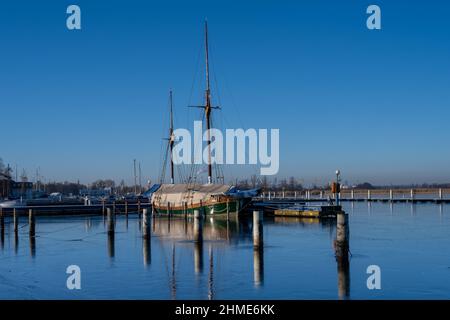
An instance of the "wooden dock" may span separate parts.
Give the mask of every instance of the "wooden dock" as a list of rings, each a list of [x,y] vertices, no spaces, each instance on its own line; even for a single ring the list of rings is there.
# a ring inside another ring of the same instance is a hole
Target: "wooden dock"
[[[381,202],[404,203],[450,203],[450,189],[371,189],[367,190],[355,189],[345,189],[340,191],[340,201],[351,202]],[[334,195],[328,190],[318,190],[310,189],[312,190],[272,192],[264,192],[258,197],[253,200],[257,202],[270,202],[271,204],[282,203],[299,203],[328,202],[334,199]]]
[[[0,209],[5,217],[10,216],[12,217],[15,211],[17,215],[28,215],[30,208],[36,216],[61,216],[84,215],[105,215],[108,208],[112,210],[117,214],[124,213],[136,213],[141,210],[151,208],[151,203],[139,203],[126,204],[122,203],[118,204],[107,204],[77,205],[57,205],[35,206],[20,206],[13,208],[8,207]]]

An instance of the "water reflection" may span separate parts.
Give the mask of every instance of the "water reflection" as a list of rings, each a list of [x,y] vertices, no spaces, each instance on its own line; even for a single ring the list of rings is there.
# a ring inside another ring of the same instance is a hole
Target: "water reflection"
[[[163,241],[193,241],[193,271],[198,275],[204,272],[204,248],[205,242],[209,242],[208,249],[208,299],[214,299],[214,270],[215,266],[214,253],[214,245],[210,242],[222,241],[228,245],[234,245],[240,242],[253,243],[253,283],[256,288],[264,286],[264,230],[263,225],[278,224],[296,225],[306,228],[313,227],[318,225],[328,230],[332,235],[337,228],[335,220],[329,219],[282,217],[260,217],[254,216],[228,219],[220,217],[194,218],[183,219],[158,217],[153,219],[152,233]],[[348,253],[348,244],[343,246],[337,245],[342,251],[335,251],[337,267],[338,297],[346,300],[350,295],[350,263]],[[344,235],[348,238],[348,221],[345,226],[346,230]],[[176,256],[174,246],[172,257]]]
[[[108,255],[113,261],[115,254],[115,234],[112,232],[108,232],[107,235],[107,245]]]
[[[0,245],[2,250],[4,249],[5,235],[5,226],[3,213],[0,210]]]
[[[36,254],[36,237],[33,235],[32,237],[30,234],[29,238],[30,250],[30,254],[32,258],[35,258]]]
[[[209,246],[209,267],[208,286],[208,300],[213,300],[214,298],[214,276],[214,262],[213,251],[212,246]]]
[[[259,287],[263,285],[264,281],[264,251],[262,247],[258,247],[260,248],[254,248],[253,253],[253,265],[254,283],[255,287]]]

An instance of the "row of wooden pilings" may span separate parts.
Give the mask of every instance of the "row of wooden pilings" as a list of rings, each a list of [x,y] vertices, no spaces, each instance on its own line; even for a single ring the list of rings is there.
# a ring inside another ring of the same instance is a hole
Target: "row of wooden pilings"
[[[33,256],[35,256],[35,252],[36,248],[35,241],[36,232],[35,223],[36,225],[35,213],[32,209],[28,209],[28,225],[29,229],[28,231],[30,244],[31,254]],[[13,209],[13,227],[15,238],[16,250],[18,245],[19,223],[20,219],[19,218],[19,213],[17,209]],[[0,244],[3,249],[4,244],[5,228],[5,218],[3,208],[0,207]]]

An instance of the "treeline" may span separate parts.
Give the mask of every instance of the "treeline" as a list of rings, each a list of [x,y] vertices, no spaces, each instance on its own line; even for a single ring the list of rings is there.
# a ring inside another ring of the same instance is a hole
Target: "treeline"
[[[117,186],[114,180],[110,179],[102,180],[100,179],[95,181],[88,185],[82,184],[78,182],[58,182],[42,183],[38,181],[37,186],[38,189],[47,193],[48,194],[57,192],[65,194],[70,194],[77,195],[81,192],[79,191],[88,189],[93,190],[98,190],[111,189],[111,193],[117,194],[124,195],[128,193],[132,193],[136,191],[139,193],[145,191],[145,187],[141,188],[138,186],[127,186],[123,180]]]

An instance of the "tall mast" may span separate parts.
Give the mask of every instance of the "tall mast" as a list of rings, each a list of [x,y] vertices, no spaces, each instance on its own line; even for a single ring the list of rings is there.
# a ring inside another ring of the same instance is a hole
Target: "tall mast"
[[[211,139],[210,135],[211,123],[211,114],[210,91],[209,68],[208,35],[208,31],[207,22],[205,19],[205,47],[206,69],[206,78],[205,107],[205,111],[208,136],[207,134],[208,156],[208,184],[212,184],[212,174],[211,153]]]
[[[170,119],[169,138],[170,154],[171,174],[171,184],[174,184],[174,172],[173,153],[174,140],[173,131],[174,131],[173,124],[173,107],[172,90],[170,90]]]
[[[137,182],[136,167],[136,159],[133,160],[134,174],[134,187],[135,195],[137,195]]]

